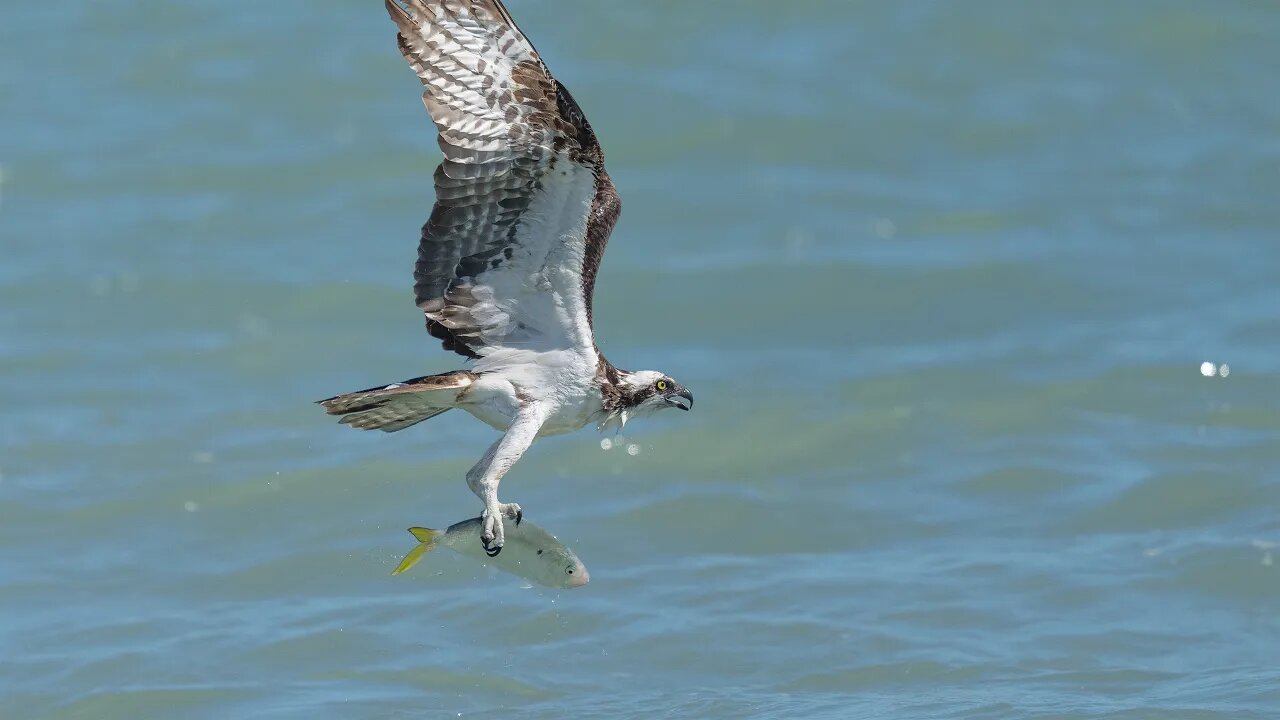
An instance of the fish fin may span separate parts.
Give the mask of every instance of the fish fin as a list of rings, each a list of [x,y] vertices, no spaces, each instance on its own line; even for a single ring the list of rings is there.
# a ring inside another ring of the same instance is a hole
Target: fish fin
[[[439,535],[438,531],[426,528],[419,528],[415,527],[408,530],[421,542],[409,552],[392,573],[393,576],[405,572],[418,562],[424,555],[432,550],[435,544],[434,540]]]
[[[432,542],[439,534],[439,531],[433,529],[420,527],[415,527],[407,529],[419,542],[426,543]]]

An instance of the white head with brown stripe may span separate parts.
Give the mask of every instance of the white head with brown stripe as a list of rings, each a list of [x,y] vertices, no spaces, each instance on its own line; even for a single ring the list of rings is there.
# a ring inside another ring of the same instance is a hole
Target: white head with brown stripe
[[[693,406],[693,395],[689,390],[670,377],[658,371],[631,371],[619,370],[609,367],[604,381],[610,384],[610,391],[605,393],[605,417],[598,427],[603,430],[614,425],[620,430],[632,418],[650,415],[662,409],[675,408],[687,411]]]

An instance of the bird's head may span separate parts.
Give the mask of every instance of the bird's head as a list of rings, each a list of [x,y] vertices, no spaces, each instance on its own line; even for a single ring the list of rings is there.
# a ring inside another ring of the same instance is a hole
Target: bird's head
[[[646,415],[665,408],[678,408],[686,411],[692,409],[693,397],[690,391],[668,376],[656,371],[638,371],[636,372],[620,372],[619,377],[623,398],[622,404],[631,416]]]

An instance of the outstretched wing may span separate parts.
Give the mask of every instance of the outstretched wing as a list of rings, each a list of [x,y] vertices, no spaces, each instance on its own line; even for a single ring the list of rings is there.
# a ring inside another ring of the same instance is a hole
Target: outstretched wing
[[[436,204],[422,232],[415,272],[415,300],[425,314],[428,331],[448,348],[473,359],[488,356],[501,349],[545,350],[594,348],[590,308],[596,271],[621,206],[604,168],[602,151],[588,122],[569,92],[555,80],[499,0],[386,0],[387,9],[399,28],[399,48],[425,86],[423,101],[437,128],[444,159],[435,173]]]

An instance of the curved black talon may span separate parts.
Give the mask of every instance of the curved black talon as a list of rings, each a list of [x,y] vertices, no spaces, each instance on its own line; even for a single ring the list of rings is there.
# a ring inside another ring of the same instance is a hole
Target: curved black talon
[[[515,523],[518,527],[522,521],[523,517],[523,513],[522,509],[517,511],[515,519]]]
[[[495,557],[502,551],[502,546],[490,547],[490,541],[482,537],[481,540],[482,548],[489,557]]]

